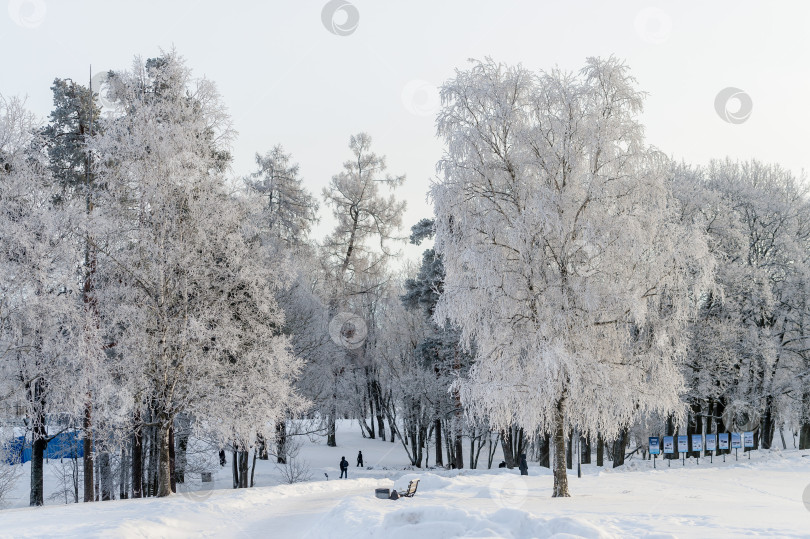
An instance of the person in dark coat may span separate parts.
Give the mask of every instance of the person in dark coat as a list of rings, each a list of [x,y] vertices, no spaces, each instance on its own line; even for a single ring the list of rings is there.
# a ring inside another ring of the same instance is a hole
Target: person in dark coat
[[[341,473],[340,478],[348,478],[347,472],[348,468],[348,462],[345,458],[345,456],[344,455],[341,459],[339,466],[340,466]]]
[[[521,454],[520,457],[520,461],[519,468],[522,476],[523,475],[528,475],[528,466],[526,458],[526,454]]]
[[[358,452],[357,461],[357,467],[364,467],[363,464],[363,456],[361,451]]]

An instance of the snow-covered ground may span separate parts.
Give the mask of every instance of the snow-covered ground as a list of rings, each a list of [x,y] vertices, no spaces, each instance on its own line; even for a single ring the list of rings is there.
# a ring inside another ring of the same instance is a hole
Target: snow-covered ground
[[[583,466],[583,477],[569,476],[572,499],[551,499],[552,476],[546,468],[531,467],[528,478],[513,470],[403,471],[406,461],[400,444],[362,439],[357,431],[345,425],[338,433],[339,448],[328,448],[322,443],[306,444],[300,455],[312,463],[312,481],[291,485],[278,485],[279,476],[271,463],[259,462],[255,489],[231,490],[228,467],[217,473],[214,490],[194,490],[165,499],[130,500],[38,508],[14,508],[0,512],[0,537],[52,537],[56,536],[107,537],[354,537],[358,538],[533,537],[634,537],[730,537],[735,536],[810,537],[810,511],[801,498],[810,484],[810,451],[754,452],[751,457],[716,459],[712,465],[706,460],[672,463],[671,469],[661,460],[654,471],[651,462],[634,460],[620,470]],[[416,497],[391,501],[374,498],[374,487],[405,487],[413,477],[421,480]],[[351,463],[349,480],[338,480],[337,462],[343,454]],[[356,469],[354,462],[357,450],[362,448],[368,468]]]

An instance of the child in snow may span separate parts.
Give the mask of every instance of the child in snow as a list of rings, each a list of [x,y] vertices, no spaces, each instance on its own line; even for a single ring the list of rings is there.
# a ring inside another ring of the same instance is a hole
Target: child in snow
[[[357,461],[357,467],[364,467],[363,464],[363,459],[362,452],[360,451],[358,452]]]
[[[347,474],[348,466],[348,462],[345,458],[345,456],[344,455],[341,459],[339,466],[340,466],[341,473],[340,478],[348,478]]]

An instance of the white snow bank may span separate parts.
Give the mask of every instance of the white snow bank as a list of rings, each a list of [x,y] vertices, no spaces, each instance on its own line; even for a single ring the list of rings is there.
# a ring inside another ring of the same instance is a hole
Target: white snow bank
[[[350,537],[366,539],[443,539],[451,537],[488,537],[509,539],[538,538],[574,538],[605,539],[615,537],[606,531],[577,518],[565,517],[546,519],[535,517],[525,511],[514,509],[503,509],[488,513],[435,505],[423,506],[406,505],[381,516],[378,509],[379,504],[358,498],[352,498],[342,502],[320,520],[305,537],[310,538],[333,537]]]

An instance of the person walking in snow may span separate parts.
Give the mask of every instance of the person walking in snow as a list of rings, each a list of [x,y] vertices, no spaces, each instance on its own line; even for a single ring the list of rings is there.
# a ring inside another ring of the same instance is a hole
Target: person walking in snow
[[[357,461],[357,467],[364,467],[363,464],[363,456],[361,451],[358,452]]]
[[[526,458],[526,454],[522,454],[521,453],[520,458],[519,468],[521,475],[528,475],[528,466]]]
[[[345,458],[345,456],[344,455],[341,459],[339,466],[340,466],[341,473],[340,478],[348,478],[347,474],[348,466],[348,462]]]

